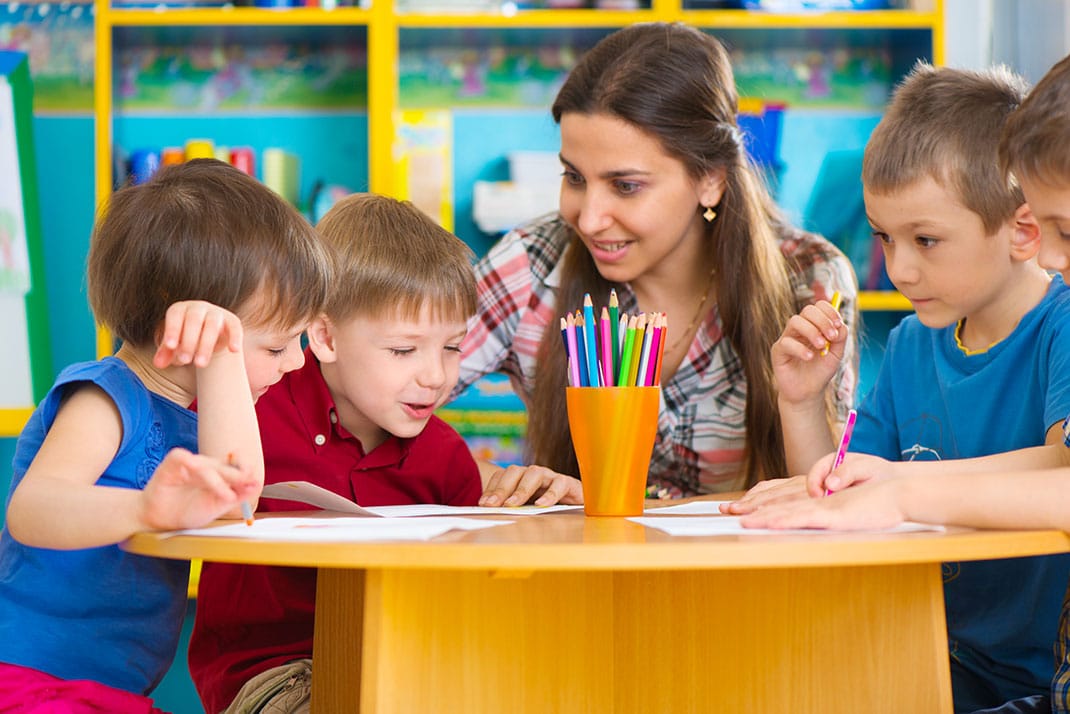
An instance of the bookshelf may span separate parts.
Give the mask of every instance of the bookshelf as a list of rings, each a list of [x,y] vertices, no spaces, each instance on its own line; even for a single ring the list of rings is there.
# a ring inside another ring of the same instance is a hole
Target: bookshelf
[[[401,0],[370,0],[366,7],[302,7],[286,8],[234,7],[129,7],[106,0],[95,0],[96,76],[94,100],[96,189],[97,204],[104,202],[114,186],[113,133],[123,130],[122,97],[116,97],[117,65],[124,47],[135,44],[196,42],[207,33],[230,32],[221,42],[239,45],[279,42],[298,43],[308,37],[361,47],[366,55],[365,119],[352,126],[364,136],[349,138],[357,146],[337,153],[351,164],[363,164],[353,180],[367,182],[354,188],[404,196],[406,188],[396,155],[403,109],[412,105],[399,89],[398,68],[405,47],[424,45],[460,32],[465,39],[489,34],[586,32],[593,40],[624,25],[644,21],[683,21],[742,43],[752,41],[757,46],[783,38],[806,42],[824,33],[833,38],[858,37],[860,42],[895,43],[899,33],[920,49],[936,65],[944,61],[944,32],[942,0],[909,0],[902,9],[883,10],[774,12],[742,10],[691,9],[692,0],[650,0],[644,8],[633,10],[574,9],[513,9],[512,3],[499,10],[435,12],[403,9]],[[862,291],[859,305],[862,310],[910,310],[909,302],[893,291]],[[247,128],[272,118],[224,112],[220,121]],[[901,74],[912,57],[905,57],[892,71]],[[109,338],[102,334],[98,348],[110,352]]]

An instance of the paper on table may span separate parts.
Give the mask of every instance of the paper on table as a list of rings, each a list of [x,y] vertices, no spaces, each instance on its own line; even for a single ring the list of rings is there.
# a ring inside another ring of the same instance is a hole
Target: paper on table
[[[674,536],[744,535],[795,534],[807,534],[812,535],[827,534],[832,531],[817,529],[755,529],[745,528],[740,525],[740,516],[690,517],[674,517],[670,518],[645,516],[628,518],[647,527],[655,528]],[[867,530],[866,533],[895,533],[925,531],[933,531],[940,532],[945,530],[942,526],[930,525],[911,522],[907,522],[892,528]]]
[[[338,494],[306,481],[288,481],[266,485],[261,492],[261,497],[300,502],[326,510],[345,513],[353,513],[365,516],[373,516],[377,515]]]
[[[509,516],[538,515],[552,512],[583,509],[582,505],[575,506],[569,505],[536,506],[532,505],[509,507],[454,506],[430,504],[416,504],[412,505],[400,505],[368,507],[364,509],[376,515],[388,517],[451,515],[457,516],[466,515],[505,515]]]
[[[702,514],[709,515],[715,515],[720,514],[719,505],[732,502],[726,501],[699,500],[676,505],[650,508],[644,509],[644,514],[651,515],[671,514],[675,515],[679,514],[698,515]]]
[[[321,542],[350,542],[396,540],[428,540],[452,530],[476,530],[511,523],[505,520],[482,520],[454,517],[435,517],[416,519],[397,519],[350,517],[312,518],[281,518],[259,518],[250,526],[240,523],[214,527],[176,531],[166,534],[167,536],[182,535],[221,537],[238,537],[257,540],[275,540]]]
[[[452,506],[436,504],[424,504],[363,507],[333,492],[306,481],[286,481],[265,486],[262,492],[262,497],[301,502],[329,511],[357,514],[362,516],[385,517],[481,515],[534,515],[556,511],[578,509],[583,506],[526,506],[502,508],[487,508],[476,506]]]

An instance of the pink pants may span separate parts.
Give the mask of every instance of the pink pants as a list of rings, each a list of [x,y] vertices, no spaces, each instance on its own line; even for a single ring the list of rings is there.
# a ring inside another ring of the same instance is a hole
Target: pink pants
[[[0,663],[0,714],[167,714],[154,706],[151,699],[88,680],[64,680],[36,670],[20,666]]]

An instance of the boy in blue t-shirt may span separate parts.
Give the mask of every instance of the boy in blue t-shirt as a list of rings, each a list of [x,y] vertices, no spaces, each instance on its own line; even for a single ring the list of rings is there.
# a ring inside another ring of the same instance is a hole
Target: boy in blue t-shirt
[[[888,462],[863,454],[850,454],[842,466],[829,474],[831,460],[827,457],[816,463],[807,478],[810,495],[824,495],[826,487],[839,491],[826,498],[811,498],[766,505],[743,519],[744,525],[756,527],[853,529],[893,526],[906,520],[984,528],[1057,528],[1070,531],[1070,449],[1059,443],[950,464]],[[1018,182],[1043,233],[1037,262],[1070,281],[1070,56],[1055,64],[1005,124],[998,152],[1002,168]],[[1065,597],[1055,650],[1056,673],[1051,684],[1051,697],[1038,693],[984,711],[989,714],[1070,713],[1070,597]],[[1063,424],[1065,446],[1070,446],[1070,417]],[[1023,603],[1021,615],[1029,616],[1031,603]]]
[[[919,65],[903,82],[866,148],[863,169],[864,200],[874,235],[882,241],[889,277],[916,310],[891,332],[876,383],[859,408],[850,450],[902,462],[978,457],[1062,442],[1062,422],[1070,410],[1070,293],[1061,275],[1053,279],[1035,261],[1040,245],[1040,229],[1018,185],[1008,183],[998,164],[999,136],[1008,116],[1023,101],[1024,82],[1004,69],[975,72]],[[955,711],[971,711],[1046,690],[1052,676],[1050,646],[1070,568],[1068,555],[944,565],[944,578]],[[810,468],[835,447],[823,412],[823,380],[833,375],[845,336],[829,304],[810,306],[791,321],[772,351],[787,447],[796,447],[788,462]],[[769,500],[767,487],[730,510],[742,513]],[[797,481],[772,490],[800,492]]]

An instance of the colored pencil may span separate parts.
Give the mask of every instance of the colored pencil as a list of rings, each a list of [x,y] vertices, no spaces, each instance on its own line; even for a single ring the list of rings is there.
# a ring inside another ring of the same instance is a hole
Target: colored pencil
[[[565,321],[566,327],[566,335],[569,367],[571,376],[572,385],[577,387],[582,386],[581,377],[579,367],[578,346],[576,340],[576,336],[575,325],[573,316],[570,313]]]
[[[660,340],[657,358],[653,385],[661,385],[661,374],[663,357],[667,340],[667,314],[661,313],[661,325]]]
[[[635,340],[637,318],[634,315],[627,318],[628,322],[625,333],[624,343],[621,354],[621,362],[617,382],[618,386],[627,386]]]
[[[646,313],[640,313],[636,321],[635,337],[634,342],[632,358],[630,362],[627,382],[625,384],[628,386],[635,386],[638,374],[641,351],[646,325]]]
[[[598,349],[596,335],[597,326],[591,297],[588,292],[584,297],[583,302],[584,332],[587,356],[587,363],[590,382],[590,386],[602,386],[598,366]]]
[[[577,359],[579,363],[580,377],[580,386],[592,386],[591,377],[588,371],[587,347],[584,336],[585,330],[582,314],[577,309],[575,320],[575,326],[574,330],[576,338],[577,348]]]
[[[613,342],[611,332],[611,321],[607,308],[603,306],[600,319],[602,365],[602,369],[601,373],[603,386],[614,386],[615,381],[613,351],[612,346]]]
[[[243,500],[240,504],[240,507],[243,519],[247,526],[252,526],[254,522],[254,515],[251,506],[248,502]],[[238,467],[238,466],[232,452],[227,454],[226,462],[228,466]]]
[[[654,325],[653,334],[649,351],[649,362],[643,381],[643,386],[656,386],[655,377],[659,360],[659,352],[661,348],[662,318],[661,314],[656,314],[654,320]]]
[[[852,409],[848,413],[847,418],[841,436],[839,444],[833,464],[829,472],[830,474],[843,463],[849,446],[857,416],[856,410]],[[830,495],[831,491],[826,488],[825,493],[826,496]]]
[[[617,367],[619,367],[620,359],[619,318],[619,303],[616,291],[615,289],[611,289],[609,300],[608,317],[609,315],[611,334],[611,347],[612,361],[611,366],[606,372],[615,376]],[[615,378],[612,384],[616,384]]]
[[[841,300],[841,293],[835,290],[830,302],[834,310],[839,311]],[[828,355],[831,345],[827,340],[820,354],[823,356]]]
[[[654,315],[652,315],[644,333],[636,379],[634,383],[635,386],[646,386],[646,377],[650,362],[652,344],[654,329]]]

